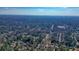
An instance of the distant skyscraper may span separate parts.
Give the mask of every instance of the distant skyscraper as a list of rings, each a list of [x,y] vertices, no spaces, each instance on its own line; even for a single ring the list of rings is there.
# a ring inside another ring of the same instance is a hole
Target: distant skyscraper
[[[50,29],[50,34],[54,34],[52,33],[54,29],[54,25],[52,25]]]

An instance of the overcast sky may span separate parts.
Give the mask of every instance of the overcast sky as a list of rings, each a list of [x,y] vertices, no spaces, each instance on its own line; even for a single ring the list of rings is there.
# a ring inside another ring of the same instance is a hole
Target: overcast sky
[[[54,15],[53,16],[57,15],[62,16],[79,16],[79,8],[73,7],[74,8],[64,7],[25,7],[27,8],[23,7],[25,8],[21,7],[23,8],[17,7],[16,8],[14,7],[15,8],[11,7],[7,8],[9,7],[4,7],[2,8],[1,6],[0,10],[0,14],[3,15],[52,15],[50,16]]]

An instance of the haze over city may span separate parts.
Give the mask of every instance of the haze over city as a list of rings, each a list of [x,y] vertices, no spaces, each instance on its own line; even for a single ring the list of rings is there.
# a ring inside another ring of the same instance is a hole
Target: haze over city
[[[20,7],[16,8],[18,7],[4,7],[0,8],[0,14],[3,15],[43,15],[56,16],[79,16],[79,10],[78,12],[79,8],[75,7],[77,8],[71,7],[26,7],[28,8],[24,7],[25,8]]]

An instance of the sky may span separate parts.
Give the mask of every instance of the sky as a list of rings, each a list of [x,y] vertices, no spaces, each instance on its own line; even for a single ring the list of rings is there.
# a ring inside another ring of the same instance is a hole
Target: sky
[[[79,8],[77,7],[0,7],[0,15],[44,15],[57,16],[79,16]]]

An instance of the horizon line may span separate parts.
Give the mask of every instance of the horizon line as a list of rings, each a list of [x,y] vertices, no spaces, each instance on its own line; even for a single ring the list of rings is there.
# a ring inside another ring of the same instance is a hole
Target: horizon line
[[[0,14],[1,15],[6,16],[10,15],[8,16],[13,15],[14,15],[17,16],[15,15],[20,16],[79,16],[79,15],[25,15],[13,14]]]

